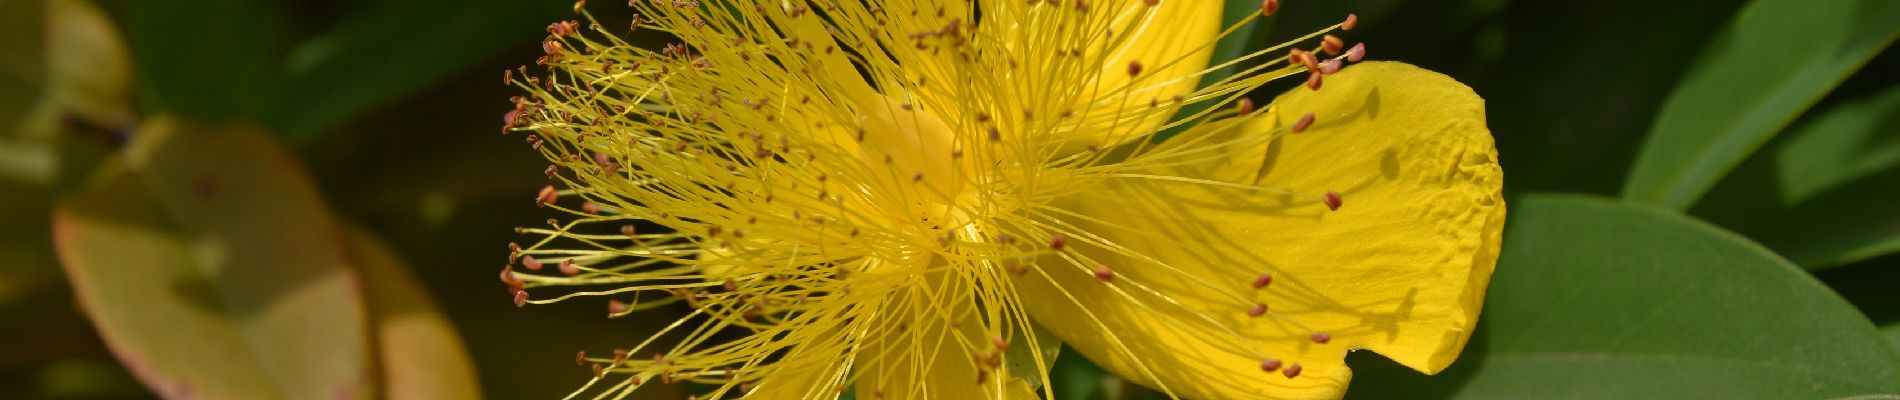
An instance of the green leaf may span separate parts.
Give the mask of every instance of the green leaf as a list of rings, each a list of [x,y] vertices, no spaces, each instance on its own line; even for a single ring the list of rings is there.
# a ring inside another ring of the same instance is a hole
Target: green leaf
[[[268,117],[272,126],[292,141],[304,141],[320,130],[377,107],[393,103],[401,97],[461,73],[507,48],[530,49],[542,27],[568,14],[568,3],[541,1],[472,2],[441,0],[370,2],[356,8],[333,28],[296,46],[287,56],[285,99]],[[495,82],[500,85],[500,71],[496,71]]]
[[[88,189],[59,201],[53,215],[53,237],[57,252],[81,305],[116,356],[153,391],[167,398],[354,398],[374,396],[364,307],[338,231],[315,189],[294,159],[260,132],[243,126],[203,126],[161,116],[147,119],[123,158],[103,165]]]
[[[1799,124],[1739,167],[1735,173],[1711,190],[1711,195],[1693,209],[1694,214],[1750,237],[1804,267],[1818,269],[1900,251],[1900,210],[1891,201],[1900,197],[1900,134],[1900,85],[1881,92],[1827,109]]]
[[[481,395],[472,360],[466,352],[459,336],[427,291],[393,249],[368,230],[357,226],[350,226],[343,233],[356,271],[361,275],[370,317],[373,321],[383,389],[383,399],[479,399]]]
[[[259,115],[266,105],[274,101],[280,82],[283,32],[286,25],[282,7],[289,2],[237,0],[169,0],[165,1],[130,1],[127,10],[127,32],[137,69],[136,74],[140,103],[151,111],[173,113],[211,120]]]
[[[1900,2],[1885,0],[1845,0],[1821,2],[1798,0],[1757,0],[1742,9],[1721,34],[1697,59],[1695,65],[1664,103],[1623,189],[1624,198],[1677,210],[1687,209],[1725,174],[1900,35]],[[1670,62],[1666,60],[1613,59],[1607,63]]]
[[[1811,276],[1744,238],[1670,212],[1587,197],[1532,195],[1516,199],[1478,332],[1459,361],[1438,376],[1426,377],[1375,357],[1352,357],[1357,374],[1351,394],[1367,398],[1824,398],[1876,394],[1900,394],[1900,359],[1863,314]]]

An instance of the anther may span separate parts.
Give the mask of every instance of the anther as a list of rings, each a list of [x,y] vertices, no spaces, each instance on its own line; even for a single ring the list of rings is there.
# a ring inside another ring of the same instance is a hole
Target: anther
[[[620,233],[625,236],[632,237],[637,233],[637,229],[634,225],[630,224],[620,226]]]
[[[1315,66],[1310,73],[1306,83],[1306,86],[1310,89],[1316,91],[1322,87],[1323,75]]]
[[[573,259],[564,259],[558,266],[559,271],[565,275],[577,275],[580,271]]]
[[[1093,276],[1099,281],[1104,282],[1111,282],[1115,276],[1113,271],[1106,265],[1099,265],[1093,269]]]
[[[1343,40],[1342,40],[1336,36],[1328,34],[1322,38],[1322,51],[1330,55],[1337,55],[1343,49]]]
[[[499,273],[499,279],[505,284],[512,286],[518,285],[522,282],[512,273],[512,268],[508,266],[504,266],[503,270]]]
[[[1358,43],[1346,51],[1346,59],[1350,62],[1358,62],[1365,56],[1365,47],[1363,43]]]
[[[1325,344],[1329,343],[1331,339],[1330,335],[1324,332],[1316,332],[1310,335],[1310,339],[1314,342],[1318,344]]]
[[[628,305],[616,299],[610,299],[608,306],[610,318],[619,316],[627,311]]]
[[[523,266],[532,271],[537,271],[541,269],[543,265],[539,260],[537,260],[531,256],[524,256],[522,259]]]
[[[1273,277],[1269,274],[1262,274],[1254,279],[1251,284],[1252,288],[1257,289],[1261,289],[1266,287],[1271,284]]]
[[[1009,342],[1001,336],[992,335],[990,339],[992,343],[997,349],[1001,350],[1009,348]]]
[[[1276,13],[1279,8],[1279,0],[1263,0],[1261,3],[1261,12],[1263,16],[1271,16]]]
[[[1288,62],[1293,65],[1301,65],[1309,70],[1313,70],[1317,69],[1317,62],[1312,54],[1302,49],[1295,48],[1289,51]]]
[[[1050,241],[1049,246],[1051,250],[1060,251],[1065,247],[1067,239],[1065,236],[1059,235],[1055,235]]]
[[[1321,197],[1327,207],[1332,211],[1335,211],[1343,205],[1343,200],[1340,194],[1335,191],[1330,191],[1330,190]]]
[[[1130,76],[1135,76],[1139,75],[1142,71],[1143,67],[1138,61],[1131,60],[1128,65],[1127,71]]]
[[[524,306],[528,299],[528,293],[524,290],[516,290],[514,296],[514,304],[519,308]]]
[[[1300,374],[1303,369],[1300,364],[1296,363],[1289,366],[1282,370],[1282,374],[1286,377],[1290,379],[1296,377]]]
[[[1320,63],[1320,68],[1319,72],[1322,74],[1328,75],[1336,73],[1341,68],[1343,64],[1340,60],[1334,59],[1329,59]]]
[[[582,205],[582,211],[587,214],[592,215],[599,215],[600,211],[598,207],[595,203],[589,202],[584,202]]]
[[[1291,131],[1297,133],[1302,132],[1309,128],[1315,122],[1315,115],[1312,113],[1305,113],[1290,129]]]
[[[1247,310],[1247,315],[1251,317],[1259,317],[1265,314],[1268,309],[1267,305],[1263,303],[1258,303],[1252,307]]]
[[[1251,99],[1243,97],[1237,103],[1238,112],[1240,116],[1244,116],[1249,115],[1255,111],[1255,105]]]
[[[630,352],[626,349],[613,349],[613,365],[618,366],[628,359]]]
[[[586,355],[585,350],[580,350],[575,357],[576,365],[585,365]]]
[[[1284,363],[1281,360],[1269,358],[1261,362],[1260,367],[1263,372],[1273,372],[1280,369]]]
[[[537,196],[538,203],[543,206],[549,205],[558,200],[558,193],[553,185],[547,185],[540,190]]]
[[[1341,30],[1352,30],[1356,26],[1358,19],[1356,14],[1349,13],[1346,17],[1344,21],[1341,25]]]

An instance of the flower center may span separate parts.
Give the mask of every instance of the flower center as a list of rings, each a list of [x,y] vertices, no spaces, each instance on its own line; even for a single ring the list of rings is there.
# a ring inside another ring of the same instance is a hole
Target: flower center
[[[887,217],[904,224],[923,224],[927,228],[942,228],[962,223],[951,220],[959,198],[967,186],[964,181],[970,177],[969,169],[952,156],[955,134],[942,118],[920,107],[887,95],[879,95],[877,99],[866,101],[856,140],[859,158],[874,177],[874,182],[863,182],[866,191],[892,197],[878,202],[877,208]],[[875,190],[876,187],[887,187],[893,190]]]

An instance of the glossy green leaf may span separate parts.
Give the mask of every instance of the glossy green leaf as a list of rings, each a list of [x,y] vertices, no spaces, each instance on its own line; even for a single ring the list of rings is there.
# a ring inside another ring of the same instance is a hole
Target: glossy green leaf
[[[256,115],[275,100],[279,91],[285,23],[284,8],[290,2],[238,0],[127,1],[125,25],[136,66],[136,81],[140,103],[154,112],[174,113],[211,120]]]
[[[1756,0],[1745,7],[1695,61],[1695,65],[1664,103],[1623,189],[1623,197],[1676,210],[1687,209],[1736,165],[1900,35],[1900,2],[1885,0],[1846,0],[1818,2],[1799,0]],[[1667,60],[1612,59],[1604,62],[1671,62]]]
[[[153,391],[167,398],[295,399],[304,398],[358,398],[374,396],[370,349],[360,291],[338,231],[310,181],[290,154],[253,129],[235,125],[205,127],[162,116],[147,119],[122,159],[104,165],[87,189],[59,201],[52,220],[56,251],[82,307],[116,356]]]
[[[374,326],[374,334],[382,378],[383,398],[396,400],[413,399],[481,399],[473,363],[459,336],[427,291],[393,249],[365,228],[350,226],[345,231],[345,239],[356,270],[361,276],[370,318]]]
[[[1900,195],[1900,85],[1877,94],[1838,105],[1803,121],[1742,165],[1693,209],[1693,213],[1758,241],[1805,268],[1822,268],[1900,251],[1900,209],[1892,201]]]
[[[1350,394],[1366,398],[1566,398],[1589,399],[1638,398],[1726,398],[1815,399],[1877,394],[1900,394],[1900,359],[1870,322],[1851,305],[1803,271],[1742,237],[1670,212],[1587,197],[1532,195],[1514,200],[1499,265],[1491,283],[1479,329],[1458,362],[1437,376],[1426,377],[1373,357],[1353,357],[1356,375]]]
[[[389,105],[406,95],[463,72],[503,50],[531,48],[539,31],[554,20],[572,15],[567,3],[555,1],[517,1],[481,2],[428,0],[416,1],[369,2],[355,8],[338,23],[317,36],[299,44],[287,55],[284,98],[269,115],[271,125],[294,142],[307,139],[318,131],[377,107]],[[500,71],[495,71],[494,84],[500,85]]]

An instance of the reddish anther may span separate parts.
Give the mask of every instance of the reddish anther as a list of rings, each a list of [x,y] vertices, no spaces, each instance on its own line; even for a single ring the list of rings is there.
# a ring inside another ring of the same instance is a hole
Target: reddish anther
[[[1111,282],[1115,276],[1113,271],[1108,266],[1102,265],[1098,265],[1093,271],[1093,275],[1098,281],[1105,282]]]
[[[1352,30],[1356,25],[1358,21],[1356,14],[1349,13],[1346,17],[1344,21],[1341,25],[1341,30]]]
[[[545,206],[553,203],[558,200],[558,193],[554,186],[548,185],[542,188],[538,193],[536,198],[539,205]]]
[[[1314,342],[1320,344],[1326,344],[1330,342],[1331,338],[1329,334],[1322,332],[1317,332],[1310,335],[1310,339]]]
[[[513,299],[514,303],[518,308],[523,307],[526,303],[528,299],[528,293],[524,290],[516,290]]]
[[[1280,369],[1284,364],[1281,360],[1269,358],[1263,361],[1260,365],[1261,370],[1265,372],[1273,372]]]
[[[1310,73],[1306,83],[1306,86],[1311,90],[1317,91],[1321,88],[1323,81],[1323,73],[1315,66]]]
[[[1339,209],[1343,204],[1343,200],[1340,194],[1335,191],[1328,191],[1322,198],[1325,204],[1330,210],[1335,211]]]
[[[1143,65],[1138,61],[1132,61],[1128,62],[1127,71],[1130,76],[1136,76],[1140,74],[1143,70]]]
[[[1357,43],[1346,52],[1346,59],[1350,62],[1359,62],[1364,56],[1366,51],[1363,43]]]
[[[1255,305],[1247,310],[1247,315],[1251,317],[1259,317],[1265,314],[1268,310],[1268,306],[1264,303],[1260,303]]]
[[[1244,116],[1252,114],[1255,110],[1255,105],[1251,99],[1243,97],[1237,103],[1238,112],[1240,116]]]
[[[1261,289],[1270,285],[1273,279],[1270,274],[1262,274],[1252,281],[1251,286],[1255,289]]]
[[[1293,132],[1297,133],[1302,132],[1309,128],[1315,122],[1315,115],[1312,113],[1306,113],[1289,129]]]
[[[1300,364],[1296,363],[1289,366],[1282,370],[1282,374],[1286,377],[1290,379],[1298,376],[1301,372],[1303,368]]]
[[[560,272],[565,275],[575,275],[581,272],[573,259],[565,259],[557,266]]]
[[[1343,40],[1336,36],[1328,34],[1322,37],[1322,51],[1330,55],[1337,55],[1343,49]]]
[[[524,267],[532,271],[537,271],[544,267],[542,263],[531,256],[524,256],[522,259],[522,263]]]
[[[1263,16],[1271,16],[1276,13],[1279,8],[1279,0],[1263,0],[1261,3],[1261,12]]]
[[[1055,235],[1050,241],[1049,246],[1051,250],[1060,251],[1066,246],[1067,238],[1061,235]]]

